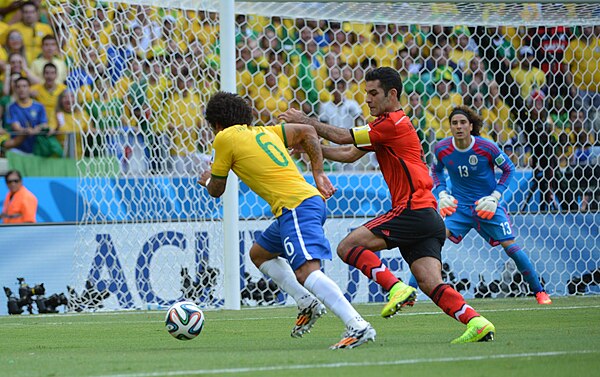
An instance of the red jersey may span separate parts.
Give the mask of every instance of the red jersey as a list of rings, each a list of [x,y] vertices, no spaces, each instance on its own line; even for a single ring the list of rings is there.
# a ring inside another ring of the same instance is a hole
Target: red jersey
[[[432,193],[433,181],[426,166],[420,140],[413,125],[407,115],[401,109],[381,116],[365,126],[353,128],[352,132],[355,146],[361,150],[374,151],[384,178],[389,188],[392,198],[392,207],[402,207],[415,210],[426,208],[438,208],[435,198]]]

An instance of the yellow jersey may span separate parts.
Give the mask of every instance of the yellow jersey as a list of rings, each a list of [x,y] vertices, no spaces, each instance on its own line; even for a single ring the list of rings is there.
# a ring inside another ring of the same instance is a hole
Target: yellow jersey
[[[20,22],[12,25],[7,29],[6,29],[2,35],[2,41],[6,44],[6,39],[9,33],[13,30],[17,30],[21,33],[26,51],[26,59],[29,65],[41,54],[42,39],[48,35],[54,35],[51,26],[43,23],[37,22],[32,26],[28,26]]]
[[[163,113],[164,125],[156,125],[155,131],[162,132],[168,124],[172,124],[176,129],[170,131],[172,144],[171,155],[176,156],[185,156],[199,151],[199,145],[203,142],[200,138],[200,134],[199,121],[203,116],[202,112],[200,94],[189,91],[185,93],[175,92],[165,99],[164,104]]]
[[[563,63],[569,65],[573,78],[573,84],[580,90],[600,92],[600,38],[594,37],[590,37],[589,44],[577,39],[570,42],[564,53]]]
[[[237,125],[229,127],[217,133],[213,143],[213,153],[212,176],[220,178],[226,178],[230,169],[251,189],[271,206],[272,213],[277,217],[281,215],[283,208],[293,209],[306,199],[315,196],[322,196],[318,190],[307,182],[298,170],[288,152],[285,138],[284,123],[273,126],[257,126]]]
[[[56,129],[56,123],[55,112],[57,105],[59,95],[65,90],[68,89],[66,85],[58,83],[54,90],[50,91],[45,87],[43,83],[39,83],[41,84],[31,85],[31,91],[35,94],[31,96],[44,106],[48,120],[48,124],[51,129]]]
[[[437,96],[431,97],[427,106],[426,107],[426,111],[432,115],[427,122],[435,133],[437,141],[450,136],[451,136],[449,117],[453,108],[462,105],[462,96],[457,93],[451,93],[448,97],[444,98]]]
[[[60,134],[56,136],[62,145],[65,145],[68,138],[68,134],[74,134],[75,150],[73,154],[76,159],[81,159],[84,154],[84,141],[85,135],[89,130],[90,123],[91,119],[89,114],[85,111],[80,110],[76,110],[71,113],[59,112],[55,115],[60,126],[59,128]]]

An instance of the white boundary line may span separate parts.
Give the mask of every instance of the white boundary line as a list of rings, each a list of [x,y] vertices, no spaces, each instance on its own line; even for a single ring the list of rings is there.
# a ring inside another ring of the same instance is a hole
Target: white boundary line
[[[581,350],[579,351],[559,351],[528,353],[472,356],[458,357],[432,358],[425,358],[401,360],[372,362],[353,362],[318,364],[280,365],[261,367],[214,369],[185,370],[175,371],[123,374],[117,374],[94,376],[95,377],[143,377],[182,376],[214,374],[230,374],[256,372],[298,370],[309,369],[351,367],[371,367],[382,366],[405,365],[427,363],[435,363],[490,360],[497,359],[507,359],[537,357],[550,357],[570,355],[590,354],[599,353],[600,351],[596,350]]]
[[[134,312],[113,312],[91,313],[68,313],[60,314],[28,315],[16,317],[0,317],[0,324],[3,326],[28,326],[24,323],[2,322],[2,318],[31,318],[35,319],[52,318],[78,317],[87,316],[111,316],[123,314],[127,315],[138,314],[143,315],[159,313],[166,313],[166,311],[136,311]],[[476,310],[481,313],[497,313],[521,311],[543,311],[566,310],[595,309],[600,308],[600,305],[585,305],[583,306],[570,306],[566,307],[552,306],[538,306],[526,308],[514,308],[498,309]],[[97,324],[102,324],[102,322],[78,321],[44,322],[44,325],[88,324],[92,325]],[[441,315],[446,315],[442,311],[426,312],[412,312],[402,311],[399,316]],[[292,316],[266,316],[264,317],[247,317],[242,320],[246,321],[254,321],[292,318]],[[155,323],[160,323],[164,321],[141,319],[140,320],[124,321],[120,321],[120,323],[138,323],[142,322]],[[210,318],[210,321],[239,321],[239,318]],[[366,314],[362,317],[379,317],[379,314]]]

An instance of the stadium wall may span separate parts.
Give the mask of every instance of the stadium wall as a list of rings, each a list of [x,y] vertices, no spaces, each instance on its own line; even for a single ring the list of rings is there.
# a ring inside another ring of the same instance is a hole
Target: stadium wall
[[[194,228],[182,223],[165,223],[156,224],[156,233],[140,243],[139,249],[127,248],[130,224],[115,224],[108,227],[88,226],[99,230],[87,232],[96,238],[89,243],[96,246],[86,252],[87,260],[76,264],[73,256],[78,228],[74,225],[42,225],[0,226],[0,285],[11,289],[15,293],[19,292],[16,277],[24,277],[30,286],[40,283],[45,283],[46,296],[65,291],[69,284],[78,292],[82,292],[86,281],[73,281],[73,276],[85,276],[94,281],[98,290],[108,290],[111,294],[104,302],[106,309],[138,309],[155,308],[169,304],[181,297],[182,278],[176,268],[161,268],[166,265],[187,266],[190,271],[198,271],[207,266],[220,267],[214,265],[220,246],[211,242],[212,227],[217,226],[214,222],[196,222]],[[517,234],[546,282],[546,289],[553,295],[566,295],[569,280],[600,267],[600,248],[593,241],[599,230],[600,213],[555,215],[551,218],[545,215],[531,214],[513,216],[515,228],[528,230],[528,234]],[[472,285],[465,297],[473,297],[473,289],[478,283],[480,274],[486,282],[501,280],[507,258],[499,247],[492,248],[472,231],[459,246],[448,242],[444,249],[444,259],[457,274],[456,279],[468,279]],[[325,271],[332,276],[354,302],[384,301],[377,285],[369,282],[356,270],[350,271],[348,266],[336,257],[325,265]],[[251,266],[251,270],[239,272],[241,277],[246,272],[256,277],[261,275],[251,264],[247,254],[253,239],[270,222],[247,220],[241,222],[240,247],[243,266]],[[395,249],[381,252],[382,259],[400,277],[408,279],[408,268]],[[325,227],[349,230],[360,225],[362,220],[330,219]],[[0,315],[7,314],[7,298],[3,294],[0,298]],[[215,285],[215,297],[221,297],[220,284]],[[331,238],[333,248],[340,240]],[[286,302],[286,298],[281,296],[279,301]],[[214,302],[209,305],[220,305]]]

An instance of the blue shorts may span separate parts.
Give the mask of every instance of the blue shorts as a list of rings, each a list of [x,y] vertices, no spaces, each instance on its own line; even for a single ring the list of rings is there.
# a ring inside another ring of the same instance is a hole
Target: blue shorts
[[[288,260],[294,271],[310,260],[332,260],[331,246],[325,236],[323,226],[326,219],[326,208],[325,203],[321,197],[315,196],[305,200],[297,207],[293,209],[284,208],[282,214],[256,239],[256,243],[271,253],[283,255]]]
[[[445,218],[445,224],[450,233],[449,239],[455,243],[459,243],[473,227],[491,246],[496,246],[504,241],[515,239],[507,212],[504,208],[499,206],[493,218],[489,220],[483,219],[476,215],[475,205],[467,206],[459,204],[455,213]]]

